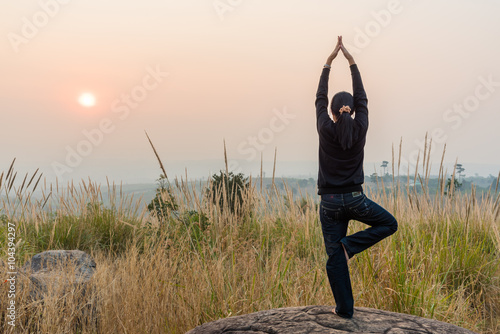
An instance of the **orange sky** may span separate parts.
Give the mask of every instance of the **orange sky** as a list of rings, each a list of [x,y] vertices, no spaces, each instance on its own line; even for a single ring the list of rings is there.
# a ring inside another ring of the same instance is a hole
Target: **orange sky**
[[[277,146],[282,175],[295,171],[287,161],[311,163],[314,178],[317,155],[317,135],[315,131],[314,97],[321,69],[339,34],[352,49],[362,75],[369,100],[370,122],[364,161],[372,164],[391,159],[391,146],[403,137],[403,158],[412,161],[426,132],[432,133],[436,144],[433,159],[438,165],[443,145],[447,142],[447,162],[454,162],[456,158],[466,166],[475,163],[499,165],[500,77],[498,36],[500,32],[499,3],[495,1],[355,1],[226,1],[190,1],[42,0],[38,1],[3,2],[0,6],[3,39],[0,43],[2,53],[0,93],[3,152],[0,158],[1,169],[6,169],[15,156],[20,166],[30,171],[40,167],[47,177],[75,178],[107,175],[119,180],[153,180],[159,172],[144,132],[149,133],[166,165],[172,166],[172,173],[182,173],[181,165],[193,169],[199,160],[219,160],[207,166],[205,175],[217,168],[223,156],[222,141],[226,140],[229,156],[235,167],[255,175],[261,151],[265,161],[270,162]],[[330,83],[330,97],[338,90],[352,90],[347,62],[340,57],[334,61]],[[94,108],[85,108],[78,104],[78,96],[87,91],[94,93],[98,101]]]

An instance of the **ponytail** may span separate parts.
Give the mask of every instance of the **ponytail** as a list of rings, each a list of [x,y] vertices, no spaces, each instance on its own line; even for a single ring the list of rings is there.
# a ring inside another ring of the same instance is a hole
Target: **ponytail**
[[[354,130],[354,121],[348,112],[342,112],[337,119],[337,126],[336,126],[338,134],[337,138],[343,150],[346,150],[351,148],[353,144]]]
[[[339,92],[333,97],[331,105],[332,112],[335,116],[337,120],[335,128],[336,128],[336,139],[339,143],[343,150],[349,149],[353,146],[354,138],[354,121],[350,115],[354,112],[353,99],[351,94],[347,92]]]

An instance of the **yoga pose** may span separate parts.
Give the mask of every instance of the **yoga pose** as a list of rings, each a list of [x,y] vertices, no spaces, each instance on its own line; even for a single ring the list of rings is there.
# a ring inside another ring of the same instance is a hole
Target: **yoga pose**
[[[397,221],[388,211],[366,197],[362,187],[364,180],[363,166],[364,150],[368,125],[368,116],[367,99],[358,68],[352,56],[343,45],[340,35],[337,44],[323,68],[316,97],[317,130],[319,135],[319,159],[318,194],[321,195],[320,218],[326,251],[328,256],[326,270],[336,305],[332,312],[344,318],[352,318],[354,310],[354,304],[347,260],[397,231]],[[349,62],[353,86],[353,95],[347,92],[340,92],[334,95],[331,105],[332,119],[328,116],[328,83],[331,65],[340,50]],[[360,221],[371,226],[364,230],[346,237],[348,224],[351,219]]]

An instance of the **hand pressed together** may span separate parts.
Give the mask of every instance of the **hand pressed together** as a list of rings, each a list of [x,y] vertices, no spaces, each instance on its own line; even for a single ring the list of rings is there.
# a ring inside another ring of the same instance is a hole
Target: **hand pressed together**
[[[330,66],[335,58],[337,57],[339,51],[343,51],[342,52],[344,56],[348,61],[350,66],[351,65],[356,64],[353,57],[346,48],[343,44],[342,40],[342,36],[338,36],[337,43],[333,51],[329,56],[327,59],[326,64]]]

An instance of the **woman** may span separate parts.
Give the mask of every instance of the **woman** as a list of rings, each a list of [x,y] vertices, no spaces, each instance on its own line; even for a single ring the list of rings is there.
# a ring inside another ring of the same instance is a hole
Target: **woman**
[[[318,193],[321,197],[320,218],[328,260],[326,266],[327,274],[336,304],[332,312],[344,318],[352,318],[354,304],[347,260],[397,231],[397,221],[389,212],[365,196],[362,186],[364,179],[363,168],[364,148],[368,126],[367,98],[363,86],[359,70],[352,56],[343,45],[341,36],[339,36],[337,45],[327,60],[322,72],[316,97],[317,128],[319,136],[319,160]],[[328,114],[328,81],[332,62],[336,57],[340,50],[349,62],[353,85],[353,95],[347,92],[339,92],[332,98],[331,109],[333,121]],[[352,235],[346,236],[348,224],[351,219],[360,221],[371,226]]]

